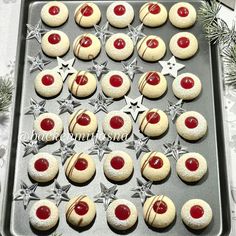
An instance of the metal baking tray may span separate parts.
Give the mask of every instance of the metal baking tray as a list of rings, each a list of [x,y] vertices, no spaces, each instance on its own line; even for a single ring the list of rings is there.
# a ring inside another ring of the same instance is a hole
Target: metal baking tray
[[[199,152],[206,157],[209,168],[207,175],[199,182],[191,185],[182,182],[176,173],[175,168],[176,161],[170,157],[171,173],[168,179],[152,186],[152,191],[156,194],[164,194],[170,197],[176,206],[177,214],[175,222],[163,230],[154,230],[145,224],[142,214],[142,206],[139,198],[131,198],[132,192],[128,190],[136,186],[136,177],[142,179],[139,168],[139,160],[136,159],[134,151],[126,148],[125,142],[110,142],[109,147],[113,150],[123,150],[130,154],[134,161],[134,174],[128,182],[118,185],[117,197],[128,199],[136,205],[139,213],[138,224],[131,230],[121,234],[138,235],[169,235],[173,236],[196,235],[228,235],[230,230],[230,215],[227,170],[224,137],[222,103],[222,76],[220,59],[217,46],[209,45],[203,34],[199,21],[195,26],[187,30],[197,36],[200,50],[192,59],[179,62],[186,66],[181,72],[191,72],[198,75],[201,79],[203,87],[201,95],[193,101],[184,103],[183,107],[187,110],[194,110],[203,114],[208,121],[209,129],[206,137],[195,143],[188,142],[180,138],[181,144],[187,147],[189,151]],[[34,90],[33,81],[38,72],[29,73],[29,63],[27,63],[27,55],[36,55],[42,48],[36,40],[26,40],[26,23],[34,25],[40,20],[40,10],[47,1],[23,0],[21,7],[21,15],[19,27],[19,38],[15,86],[16,86],[15,102],[12,125],[12,130],[6,186],[4,190],[4,200],[2,225],[1,229],[2,235],[49,235],[53,232],[38,232],[29,227],[28,212],[34,201],[31,202],[25,211],[21,201],[13,201],[13,193],[19,189],[21,179],[29,184],[30,180],[27,173],[27,163],[32,154],[23,158],[24,149],[20,141],[21,132],[32,132],[33,116],[24,116],[25,108],[29,106],[29,102],[31,97],[37,100],[41,100]],[[189,230],[182,222],[180,214],[182,205],[188,200],[194,198],[201,198],[205,200],[211,205],[214,216],[213,221],[205,230],[199,231]],[[97,157],[93,155],[96,165],[96,177],[86,186],[72,186],[68,193],[70,197],[84,193],[88,194],[91,198],[100,192],[99,185],[101,181],[107,186],[113,185],[104,176],[101,163]],[[102,204],[97,204],[97,214],[94,223],[84,230],[78,232],[82,235],[115,235],[120,234],[110,229],[106,221],[106,214]],[[70,13],[68,23],[58,28],[63,31],[69,36],[71,45],[76,36],[87,31],[94,33],[94,29],[83,29],[74,22],[73,14],[76,7],[82,1],[64,1],[68,7]],[[171,36],[180,31],[167,21],[165,25],[152,29],[145,26],[143,31],[146,35],[155,34],[163,38],[167,46],[167,52],[163,60],[169,60],[171,54],[168,45]],[[151,100],[144,98],[143,103],[148,108],[156,107],[165,110],[168,104],[168,100],[175,102],[177,101],[173,94],[171,87],[173,78],[167,76],[168,86],[168,91],[161,99]],[[175,126],[169,118],[169,129],[165,135],[157,139],[150,139],[148,143],[150,149],[161,150],[164,142],[171,142],[175,140],[176,136]],[[78,235],[77,231],[68,225],[65,218],[65,201],[59,205],[60,221],[55,231],[64,235]],[[45,108],[50,112],[58,113],[59,106],[55,100],[67,97],[69,93],[66,84],[62,92],[57,98],[48,100]],[[107,60],[109,69],[122,69],[121,64],[108,58],[103,47],[101,54],[95,59],[100,62]],[[144,71],[153,70],[161,71],[161,66],[157,63],[149,63],[140,59],[135,51],[131,59],[137,57],[138,64],[144,66]],[[75,150],[88,152],[88,148],[93,146],[93,139],[85,142],[76,141]],[[105,12],[107,7],[112,1],[96,1],[102,13],[101,26],[106,22]],[[138,11],[144,1],[131,1],[130,1],[136,13],[133,25],[136,26],[140,24]],[[36,191],[41,198],[47,197],[49,190],[53,188],[53,183],[45,186],[40,185]],[[140,96],[137,86],[137,82],[140,75],[136,75],[133,81],[132,88],[128,95],[133,98]],[[88,69],[93,62],[85,62],[77,59],[74,65],[75,69]],[[108,106],[109,111],[120,109],[126,105],[123,99]],[[63,185],[68,184],[63,167],[60,167],[58,178],[59,183]],[[51,153],[59,148],[59,142],[45,146],[40,150]],[[64,132],[68,134],[68,112],[61,115],[65,127]],[[101,125],[105,113],[99,111],[97,115],[99,123],[99,131],[102,132]],[[168,10],[177,1],[171,0],[162,1]],[[88,100],[81,100],[83,107],[93,111],[93,106],[88,104]],[[57,62],[55,58],[44,69],[57,67]],[[69,52],[62,58],[66,60],[73,58],[72,46]],[[110,26],[110,32],[128,32],[128,29],[116,29]],[[137,123],[133,124],[133,132],[142,137],[139,131]],[[200,1],[192,0],[192,4],[198,9],[200,5]],[[99,84],[96,93],[91,97],[95,99],[100,89]],[[133,140],[132,134],[127,141]]]

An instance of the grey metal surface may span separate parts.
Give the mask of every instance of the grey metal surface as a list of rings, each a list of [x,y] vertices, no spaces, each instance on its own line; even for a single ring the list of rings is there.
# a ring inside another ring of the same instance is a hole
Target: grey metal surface
[[[209,131],[206,137],[194,144],[181,139],[181,143],[191,151],[199,152],[205,156],[208,162],[209,170],[203,180],[193,185],[189,185],[181,181],[178,177],[175,170],[176,161],[170,157],[171,167],[171,174],[167,180],[153,185],[152,191],[157,194],[164,194],[170,197],[175,203],[177,214],[175,222],[168,228],[160,231],[148,228],[143,219],[140,199],[131,198],[132,193],[130,189],[136,185],[136,177],[141,178],[139,167],[139,160],[136,160],[135,152],[126,148],[125,143],[109,142],[112,150],[123,150],[130,154],[134,161],[134,173],[131,179],[126,183],[118,186],[117,198],[126,198],[135,204],[139,212],[139,220],[135,228],[127,233],[131,235],[168,235],[177,236],[201,234],[202,235],[227,235],[230,225],[228,200],[227,179],[225,160],[221,107],[220,80],[218,55],[216,48],[210,48],[201,30],[201,26],[197,23],[194,27],[188,30],[197,36],[199,43],[199,51],[191,60],[181,61],[186,67],[181,72],[192,72],[201,78],[203,89],[202,94],[195,100],[184,104],[184,109],[198,111],[207,118]],[[28,213],[33,201],[29,205],[25,211],[22,202],[12,201],[12,193],[19,189],[21,180],[30,183],[27,171],[27,164],[32,155],[23,158],[24,149],[20,142],[21,132],[32,132],[33,116],[24,115],[25,109],[29,104],[30,97],[40,100],[34,91],[33,81],[38,72],[29,73],[29,65],[26,60],[28,55],[35,55],[41,50],[40,45],[34,40],[25,41],[26,23],[34,25],[40,18],[40,11],[45,1],[26,1],[22,6],[20,31],[21,35],[19,47],[21,47],[18,59],[17,87],[11,149],[8,178],[5,200],[3,235],[23,235],[44,234],[33,230],[29,224]],[[209,227],[199,233],[188,230],[181,220],[180,213],[182,205],[188,200],[194,198],[202,198],[211,204],[214,216],[213,220]],[[68,193],[70,197],[83,193],[88,194],[91,198],[99,192],[99,183],[103,182],[107,187],[113,185],[103,176],[102,163],[93,155],[96,165],[96,176],[87,186],[72,186]],[[102,204],[97,204],[97,216],[91,227],[79,232],[82,235],[115,235],[118,233],[111,230],[107,224],[105,212]],[[71,45],[76,36],[85,32],[94,32],[93,28],[84,30],[75,24],[73,17],[74,10],[81,1],[66,1],[70,14],[69,22],[59,28],[69,36]],[[167,52],[163,60],[168,60],[171,56],[168,46],[170,37],[181,30],[172,27],[169,21],[162,27],[151,29],[144,26],[144,33],[148,35],[155,34],[163,38],[167,45]],[[168,104],[167,100],[176,101],[171,88],[173,78],[167,76],[168,86],[168,91],[162,98],[154,101],[144,98],[143,104],[149,108],[157,107],[164,110]],[[168,141],[172,142],[176,137],[175,125],[169,120],[170,126],[168,131],[163,137],[149,141],[149,145],[152,150],[161,150],[164,142]],[[55,231],[64,235],[75,235],[79,234],[65,222],[65,201],[59,205],[60,221]],[[56,99],[47,100],[46,110],[59,114],[57,99],[64,98],[69,94],[66,83],[62,92]],[[107,60],[109,69],[122,69],[121,64],[108,58],[103,47],[101,53],[96,60],[100,62]],[[140,59],[135,51],[132,58],[137,57],[138,63],[143,65],[144,71],[153,70],[161,71],[161,66],[157,63],[147,63]],[[93,146],[93,140],[83,142],[76,141],[75,150],[88,152],[89,147]],[[105,11],[111,1],[96,1],[103,14],[101,25],[106,22]],[[132,84],[132,88],[128,95],[133,98],[140,95],[136,85],[140,75],[136,75]],[[36,191],[41,198],[46,197],[53,184],[41,186]],[[86,62],[76,59],[74,67],[78,69],[85,69],[91,66],[92,62]],[[124,99],[116,102],[109,106],[109,111],[120,109],[125,105]],[[51,153],[59,148],[59,142],[49,145],[40,150]],[[57,180],[63,185],[68,183],[61,165]],[[68,120],[69,114],[61,114],[64,124],[64,133],[68,134]],[[130,1],[137,13],[144,1]],[[99,124],[99,132],[102,132],[101,125],[105,113],[97,113]],[[81,101],[84,107],[90,110],[94,109],[86,99]],[[73,57],[72,47],[63,59],[67,60]],[[132,131],[140,136],[138,125],[134,122]],[[168,10],[175,1],[163,1]],[[128,29],[121,30],[110,27],[111,32],[127,32]],[[57,65],[56,59],[45,68],[53,68]],[[140,22],[136,13],[133,25],[137,26]],[[100,90],[98,83],[97,91],[91,98],[95,98]],[[197,8],[200,3],[191,1]],[[128,141],[133,140],[131,135]],[[52,233],[48,231],[45,235]]]

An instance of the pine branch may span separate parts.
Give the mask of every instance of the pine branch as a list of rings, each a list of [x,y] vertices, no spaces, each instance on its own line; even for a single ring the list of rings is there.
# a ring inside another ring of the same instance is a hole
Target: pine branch
[[[10,79],[5,79],[1,77],[0,80],[0,113],[8,111],[8,109],[11,103],[12,97],[13,87],[12,83]]]

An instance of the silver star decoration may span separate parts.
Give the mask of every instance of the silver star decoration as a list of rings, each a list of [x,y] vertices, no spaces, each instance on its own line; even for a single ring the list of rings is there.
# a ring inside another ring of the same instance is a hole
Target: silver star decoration
[[[100,111],[102,111],[106,113],[109,111],[107,110],[109,105],[113,103],[113,99],[111,98],[107,98],[100,93],[97,96],[97,98],[89,100],[89,104],[93,106],[94,106],[94,113],[96,113]]]
[[[30,100],[30,107],[29,105],[28,109],[25,114],[27,115],[31,115],[31,113],[34,117],[35,118],[40,115],[47,112],[48,111],[44,108],[46,103],[46,100],[42,100],[39,102],[38,102],[32,98]]]
[[[41,199],[35,194],[36,189],[38,185],[37,183],[33,184],[34,185],[29,186],[25,183],[22,180],[21,182],[21,186],[19,190],[14,194],[14,200],[22,200],[23,202],[23,203],[25,210],[31,200],[37,200]]]
[[[30,73],[36,70],[40,70],[42,71],[45,66],[50,63],[51,63],[51,60],[47,60],[42,58],[42,54],[40,51],[36,56],[32,57],[33,56],[27,56],[28,61],[31,65],[29,71],[30,69]]]
[[[163,69],[162,69],[161,73],[164,75],[170,75],[174,77],[174,78],[177,77],[178,73],[178,71],[184,68],[186,66],[182,64],[176,62],[176,60],[174,56],[173,56],[167,61],[159,61],[159,62]]]
[[[115,195],[118,190],[117,189],[117,185],[113,185],[112,187],[108,188],[102,183],[100,183],[101,192],[93,198],[97,199],[95,201],[95,202],[102,203],[103,203],[105,209],[106,211],[108,207],[111,202],[117,199],[117,197]]]
[[[94,24],[95,32],[95,36],[97,36],[100,40],[103,45],[105,44],[106,40],[106,38],[112,35],[113,33],[108,30],[109,26],[109,24],[107,21],[103,26],[95,25]]]
[[[60,105],[59,110],[60,111],[59,114],[66,113],[64,112],[69,112],[70,114],[73,113],[74,109],[75,108],[81,105],[82,104],[78,101],[73,99],[71,93],[67,98],[56,101],[60,104],[58,105]]]
[[[125,100],[127,104],[126,106],[121,109],[122,111],[126,113],[130,113],[134,121],[136,121],[139,114],[140,113],[141,113],[147,110],[147,109],[143,104],[142,106],[142,102],[143,96],[142,95],[138,97],[134,99],[133,99],[129,97],[125,96]]]
[[[55,71],[60,74],[63,80],[64,81],[65,81],[68,75],[72,74],[77,72],[75,68],[73,66],[75,59],[76,58],[69,59],[71,60],[66,61],[59,57],[57,57],[57,60],[58,66],[54,68]]]
[[[130,190],[134,192],[136,192],[131,196],[135,198],[140,198],[141,200],[142,205],[145,202],[146,198],[153,196],[154,196],[154,195],[151,190],[150,191],[153,182],[151,181],[143,182],[138,178],[136,178],[137,182],[137,187],[134,188]]]
[[[74,140],[73,140],[66,144],[67,143],[64,143],[61,139],[60,141],[60,148],[52,153],[54,154],[52,155],[60,156],[62,160],[62,164],[64,164],[68,158],[75,154],[76,153],[73,149],[75,145]]]
[[[149,152],[150,150],[147,144],[147,143],[149,140],[149,138],[147,137],[141,138],[140,139],[137,135],[133,134],[133,141],[129,142],[127,142],[127,148],[131,149],[136,151],[136,157],[139,158],[140,154],[143,152]]]
[[[33,26],[29,24],[26,24],[27,28],[27,33],[26,40],[35,38],[39,43],[41,43],[41,39],[43,34],[44,34],[49,31],[47,29],[43,29],[42,26],[42,24],[40,20],[36,25]]]
[[[106,73],[110,70],[107,67],[108,62],[106,61],[100,64],[96,61],[94,60],[92,61],[93,63],[92,67],[88,68],[88,71],[96,74],[97,78],[101,78],[99,77],[104,73]]]
[[[143,24],[141,24],[136,27],[131,26],[133,25],[128,25],[129,31],[127,35],[133,40],[134,45],[136,45],[139,39],[140,39],[146,36],[142,31],[143,27]]]
[[[137,59],[135,58],[132,62],[128,62],[122,61],[121,63],[123,67],[123,72],[127,74],[132,81],[133,79],[135,74],[142,73],[143,73],[143,67],[137,65]]]
[[[112,150],[108,147],[109,143],[110,140],[108,138],[104,137],[101,139],[97,137],[100,137],[99,133],[96,138],[95,136],[94,139],[94,146],[88,150],[91,152],[89,154],[93,155],[97,155],[98,156],[100,161],[101,161],[104,155],[105,154],[110,153]]]
[[[69,183],[69,185],[61,186],[57,181],[56,179],[54,182],[54,188],[49,192],[53,192],[48,196],[46,198],[55,200],[56,205],[59,206],[60,202],[63,201],[68,201],[71,199],[69,198],[67,193],[71,186]]]
[[[185,147],[181,145],[180,144],[179,137],[177,134],[175,141],[171,143],[166,142],[163,144],[164,148],[164,154],[167,156],[171,156],[177,161],[180,155],[180,154],[184,154],[188,152],[186,147]]]
[[[180,100],[176,103],[175,103],[168,101],[169,104],[167,109],[164,111],[171,116],[171,120],[174,121],[177,117],[178,116],[185,112],[186,110],[182,108],[183,102],[182,98],[181,100]]]

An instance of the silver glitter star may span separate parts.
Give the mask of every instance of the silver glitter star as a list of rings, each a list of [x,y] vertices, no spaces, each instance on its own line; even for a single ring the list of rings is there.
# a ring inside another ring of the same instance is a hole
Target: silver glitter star
[[[142,73],[143,73],[142,69],[144,68],[142,67],[137,65],[137,59],[135,58],[132,62],[128,62],[122,61],[121,63],[123,67],[123,72],[127,74],[132,81],[133,79],[135,74]]]
[[[34,185],[29,186],[25,183],[22,180],[21,182],[21,186],[19,190],[14,194],[14,200],[22,200],[23,202],[23,203],[25,210],[31,200],[37,200],[41,199],[35,194],[36,189],[38,185],[37,183],[33,184]]]
[[[42,24],[40,20],[36,25],[33,26],[29,24],[26,24],[27,28],[27,34],[26,38],[27,40],[35,38],[39,43],[41,43],[41,39],[43,34],[44,34],[49,31],[47,29],[43,29],[42,26]]]
[[[69,183],[69,185],[61,186],[60,185],[57,181],[56,179],[54,182],[54,188],[49,192],[53,192],[48,196],[46,198],[50,199],[54,199],[57,206],[59,206],[60,202],[63,201],[68,201],[71,199],[69,198],[67,193],[71,186]]]
[[[29,56],[27,56],[28,61],[31,65],[29,71],[30,69],[30,73],[36,70],[40,70],[42,71],[45,66],[50,63],[51,63],[51,60],[47,60],[42,58],[42,54],[40,51],[35,57]]]
[[[180,154],[184,154],[188,152],[186,147],[185,147],[181,145],[180,144],[179,137],[177,134],[175,141],[171,143],[166,142],[163,144],[164,148],[164,154],[167,156],[171,156],[177,161],[179,157]]]
[[[174,121],[177,117],[178,116],[185,112],[186,110],[182,108],[183,102],[182,98],[181,100],[180,100],[176,103],[175,103],[168,101],[169,104],[167,109],[164,111],[171,116],[171,120]]]
[[[107,110],[109,105],[113,103],[113,99],[111,98],[107,98],[100,93],[97,96],[97,98],[89,100],[89,104],[95,107],[94,109],[94,113],[96,113],[100,111],[102,111],[106,113],[109,111]]]
[[[66,113],[64,112],[69,112],[70,114],[73,113],[74,109],[75,108],[81,105],[82,104],[78,101],[73,99],[71,93],[67,98],[56,101],[59,103],[60,107],[59,108],[60,111],[59,114]]]
[[[57,60],[58,66],[54,68],[55,71],[60,74],[63,80],[64,81],[65,81],[68,75],[72,74],[77,72],[75,68],[73,66],[75,59],[76,58],[72,58],[72,59],[66,61],[59,57],[57,57]]]
[[[94,137],[94,146],[88,150],[91,152],[89,154],[93,155],[97,155],[98,156],[100,161],[101,161],[104,155],[104,154],[109,153],[112,151],[109,147],[108,148],[109,142],[110,140],[105,137],[104,137],[101,139],[97,137]],[[99,136],[100,138],[100,135],[96,135]]]
[[[64,164],[68,158],[75,154],[76,153],[73,149],[75,145],[74,140],[73,140],[66,144],[67,143],[64,143],[61,139],[60,141],[60,148],[52,153],[54,154],[52,155],[60,156],[62,160],[62,164]]]
[[[107,21],[103,26],[95,25],[94,26],[96,33],[95,31],[95,36],[97,36],[100,40],[103,45],[105,44],[106,40],[106,38],[112,35],[113,33],[108,30],[109,26],[109,24]]]
[[[176,60],[174,56],[173,56],[167,61],[159,61],[159,62],[163,69],[162,69],[161,73],[164,75],[170,75],[174,77],[174,78],[177,77],[178,73],[178,71],[184,68],[186,66],[182,64],[176,62]]]
[[[88,68],[88,71],[96,74],[97,78],[101,78],[99,77],[104,73],[106,73],[110,70],[107,67],[108,62],[106,61],[100,64],[96,61],[94,60],[92,61],[93,63],[92,67]]]
[[[140,113],[141,113],[147,110],[147,109],[143,104],[142,106],[142,102],[143,96],[142,95],[138,97],[134,99],[133,99],[129,97],[125,96],[125,100],[127,104],[126,106],[121,109],[121,111],[125,112],[126,113],[130,113],[134,121],[136,121],[139,114]]]
[[[137,182],[137,187],[136,187],[130,190],[136,192],[131,196],[135,198],[140,198],[141,200],[142,205],[145,202],[146,198],[153,196],[154,196],[154,195],[151,190],[150,191],[153,182],[151,181],[143,182],[138,178],[136,178]]]
[[[136,157],[139,158],[140,154],[143,152],[149,152],[150,150],[148,146],[147,145],[148,140],[149,142],[149,138],[147,137],[141,138],[140,139],[137,135],[133,134],[133,141],[129,142],[127,142],[127,148],[131,149],[136,151]]]
[[[113,185],[112,187],[108,188],[102,183],[100,183],[101,192],[93,198],[97,199],[94,201],[96,202],[105,204],[104,205],[104,207],[106,211],[108,207],[111,202],[117,199],[117,197],[115,195],[118,190],[117,189],[117,185]]]
[[[46,100],[42,100],[39,102],[38,102],[32,98],[30,100],[30,107],[29,105],[28,109],[25,114],[27,115],[31,115],[31,113],[34,117],[35,118],[40,115],[47,112],[45,108],[44,109],[46,102]]]
[[[131,38],[135,46],[139,39],[140,39],[146,36],[142,31],[143,27],[143,24],[141,24],[136,27],[131,26],[133,25],[128,25],[129,31],[127,35]]]

